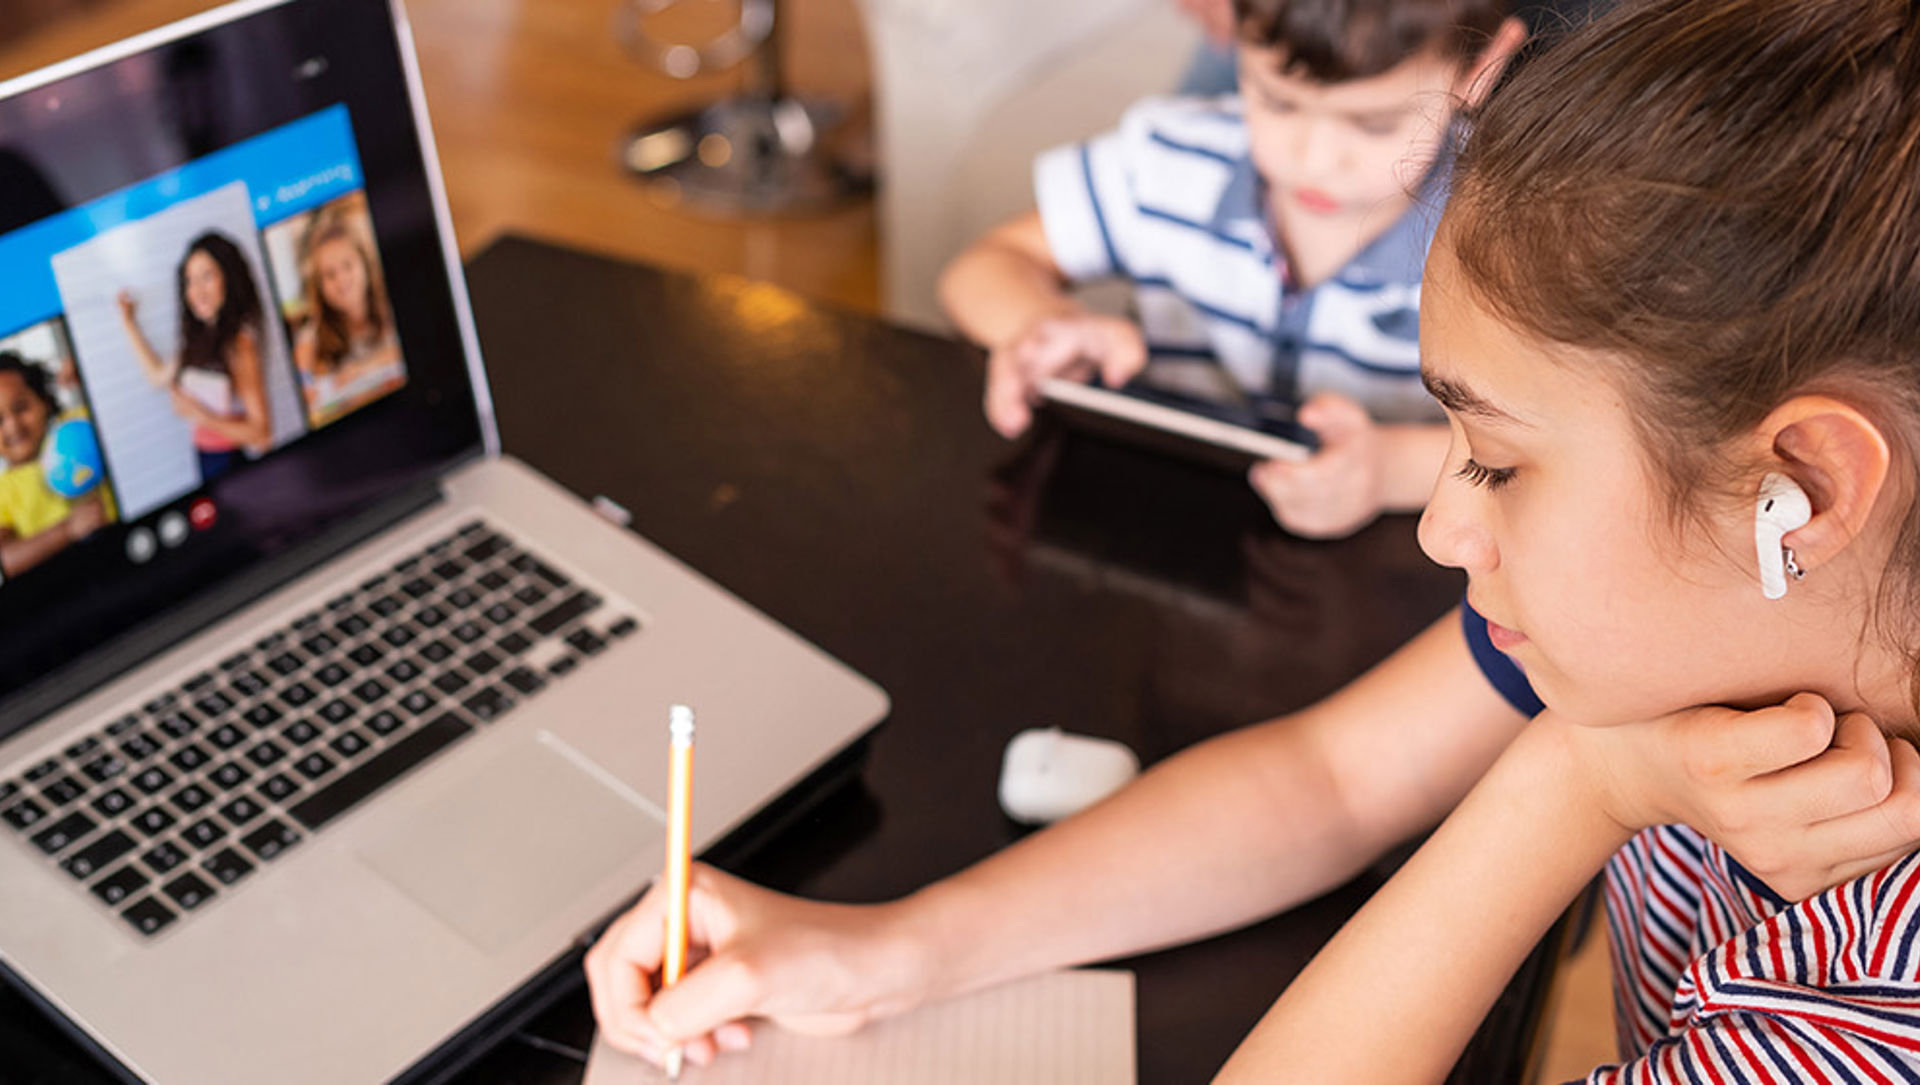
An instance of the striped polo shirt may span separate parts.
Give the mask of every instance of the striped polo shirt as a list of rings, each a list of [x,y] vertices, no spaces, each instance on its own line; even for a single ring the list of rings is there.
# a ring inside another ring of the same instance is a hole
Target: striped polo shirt
[[[1186,385],[1226,376],[1244,392],[1298,404],[1321,390],[1340,392],[1358,401],[1381,421],[1434,421],[1443,416],[1419,383],[1418,312],[1421,273],[1445,194],[1445,169],[1433,169],[1408,212],[1335,274],[1311,289],[1293,289],[1265,209],[1264,186],[1251,161],[1239,98],[1149,98],[1128,109],[1115,130],[1088,141],[1047,150],[1035,163],[1036,198],[1051,255],[1074,283],[1118,277],[1133,283],[1135,312],[1149,346],[1151,380]]]
[[[1744,1085],[1761,1082],[1920,1083],[1920,852],[1796,904],[1784,900],[1717,846],[1689,827],[1664,825],[1638,833],[1608,864],[1604,879],[1613,972],[1616,1027],[1622,1063],[1598,1068],[1586,1080],[1594,1085]],[[1539,707],[1519,668],[1486,640],[1486,620],[1464,607],[1463,615],[1475,658],[1498,690],[1525,712]]]

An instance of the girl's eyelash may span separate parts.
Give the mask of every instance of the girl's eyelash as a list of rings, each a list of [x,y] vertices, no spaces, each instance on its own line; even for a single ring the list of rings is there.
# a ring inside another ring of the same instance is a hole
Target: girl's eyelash
[[[1456,477],[1476,486],[1482,486],[1491,491],[1496,491],[1511,482],[1516,473],[1516,468],[1488,468],[1469,457],[1455,473]]]

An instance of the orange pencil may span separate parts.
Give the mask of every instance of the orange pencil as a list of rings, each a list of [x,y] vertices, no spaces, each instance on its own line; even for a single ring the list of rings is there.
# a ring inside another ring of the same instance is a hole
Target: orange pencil
[[[669,729],[670,743],[668,809],[665,868],[664,874],[667,898],[662,988],[671,987],[684,975],[687,954],[690,866],[690,833],[694,713],[688,705],[674,705],[670,707]],[[683,1050],[677,1046],[668,1053],[666,1066],[668,1081],[678,1081],[683,1063]]]

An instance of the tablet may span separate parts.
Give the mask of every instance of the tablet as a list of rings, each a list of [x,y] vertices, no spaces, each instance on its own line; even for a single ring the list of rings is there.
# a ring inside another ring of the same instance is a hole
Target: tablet
[[[1290,406],[1258,399],[1228,403],[1135,384],[1116,390],[1093,384],[1054,378],[1043,381],[1039,387],[1046,405],[1072,425],[1230,469],[1243,470],[1262,460],[1305,461],[1319,449],[1318,436],[1295,420]]]

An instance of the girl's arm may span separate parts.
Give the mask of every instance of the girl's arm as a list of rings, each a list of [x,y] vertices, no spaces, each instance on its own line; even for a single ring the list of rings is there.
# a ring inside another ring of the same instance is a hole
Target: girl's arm
[[[123,326],[129,337],[135,356],[148,380],[156,387],[165,388],[171,385],[178,372],[179,364],[178,359],[163,359],[154,349],[136,320],[137,305],[130,292],[122,290],[117,298]]]
[[[229,351],[228,360],[235,393],[242,412],[239,418],[226,418],[215,415],[195,405],[194,422],[245,448],[263,448],[270,442],[272,433],[270,412],[265,393],[263,367],[257,338],[251,330],[242,328]],[[176,397],[177,402],[188,397]]]
[[[1581,773],[1563,724],[1548,713],[1522,732],[1483,780],[1419,851],[1334,938],[1299,976],[1227,1063],[1217,1083],[1291,1080],[1372,1085],[1443,1080],[1512,974],[1555,919],[1632,833],[1608,813]]]

